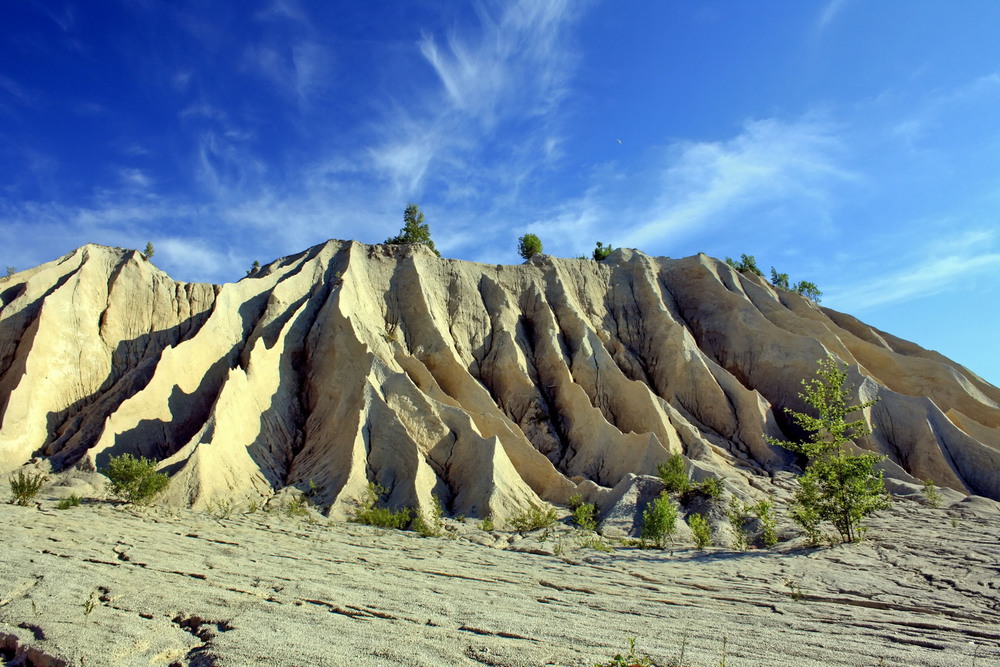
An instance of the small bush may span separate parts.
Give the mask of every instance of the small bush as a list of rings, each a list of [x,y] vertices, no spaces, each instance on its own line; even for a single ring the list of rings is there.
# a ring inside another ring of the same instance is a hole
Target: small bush
[[[692,531],[697,548],[702,549],[711,544],[711,529],[709,523],[702,514],[695,513],[688,517],[687,522]]]
[[[683,493],[689,490],[691,483],[690,478],[687,472],[683,456],[679,454],[675,454],[670,457],[666,463],[657,465],[658,474],[665,487],[666,491],[672,493]]]
[[[518,532],[528,532],[539,529],[548,528],[555,524],[556,520],[556,513],[554,508],[550,507],[543,507],[532,504],[529,508],[521,512],[510,517],[508,521],[509,527]]]
[[[790,290],[789,279],[789,275],[786,273],[778,273],[772,265],[770,272],[771,274],[771,283],[776,287],[786,290]]]
[[[762,271],[758,268],[754,255],[741,254],[741,261],[738,263],[731,258],[726,256],[725,262],[739,272],[746,274],[755,274],[763,277]]]
[[[23,506],[27,506],[30,502],[37,494],[42,486],[47,480],[47,476],[42,473],[31,474],[20,470],[16,476],[12,476],[9,480],[12,496],[11,503]]]
[[[491,515],[488,515],[487,517],[480,521],[479,526],[480,530],[487,532],[494,532],[495,528],[494,522]]]
[[[721,478],[715,477],[710,477],[698,484],[691,484],[685,494],[684,502],[686,502],[692,499],[696,496],[700,496],[714,500],[719,498],[723,495],[724,487]]]
[[[585,548],[590,548],[602,552],[610,552],[614,551],[614,547],[606,542],[598,535],[588,536],[581,545]]]
[[[761,501],[753,505],[748,505],[733,496],[727,511],[727,516],[737,534],[733,547],[743,551],[750,546],[751,535],[745,530],[745,525],[752,515],[758,519],[761,531],[760,535],[763,545],[768,548],[773,547],[778,542],[776,519],[773,514],[773,504],[767,500]]]
[[[722,479],[717,477],[712,477],[705,480],[701,485],[703,492],[710,497],[714,499],[720,498],[724,489]]]
[[[586,531],[595,531],[597,526],[596,513],[596,505],[589,503],[581,503],[575,509],[573,515],[573,521],[582,529]]]
[[[407,508],[396,511],[386,508],[371,508],[369,511],[358,512],[354,519],[355,522],[379,527],[403,530],[411,521],[411,510]]]
[[[764,546],[768,548],[775,546],[778,542],[777,527],[777,521],[773,514],[773,506],[771,502],[765,500],[757,503],[750,509],[760,522],[762,531],[761,535]]]
[[[671,540],[676,528],[676,522],[678,515],[677,509],[667,493],[662,493],[647,506],[643,514],[643,524],[641,535],[643,540],[649,539],[660,548],[664,548],[668,540]]]
[[[287,502],[284,508],[286,516],[293,517],[304,516],[308,515],[308,509],[309,505],[307,499],[303,496],[296,496]]]
[[[108,467],[102,471],[111,480],[111,491],[125,501],[140,504],[149,503],[154,497],[165,489],[169,482],[169,478],[166,474],[156,472],[155,461],[141,457],[137,459],[130,454],[124,454],[118,457],[113,457],[109,460]]]
[[[748,549],[750,542],[750,535],[745,526],[750,517],[750,507],[734,496],[730,500],[730,504],[726,513],[735,533],[735,537],[733,548],[742,551]]]
[[[629,651],[627,655],[618,654],[609,662],[596,664],[595,667],[656,667],[648,655],[641,657],[637,656],[634,651],[635,645],[635,639],[630,637],[628,640],[629,644]]]
[[[813,282],[802,280],[797,283],[794,287],[793,290],[799,294],[817,303],[821,302],[822,292]]]
[[[432,499],[433,505],[431,513],[430,521],[426,520],[421,514],[416,514],[412,525],[412,529],[424,537],[440,537],[444,532],[444,521],[443,523],[444,510],[439,498],[436,494],[432,494]]]
[[[386,508],[375,507],[375,505],[387,492],[386,487],[370,482],[365,496],[362,500],[359,507],[356,511],[352,521],[363,524],[386,528],[403,529],[411,522],[411,510],[406,508],[396,511]]]
[[[79,506],[81,503],[80,497],[75,494],[73,494],[66,498],[60,500],[57,504],[57,509],[64,510]]]
[[[928,479],[923,482],[923,492],[926,499],[931,506],[935,508],[941,507],[942,498],[935,484],[931,479]]]
[[[608,257],[614,249],[610,244],[605,245],[601,242],[597,242],[592,254],[592,258],[596,261],[602,261]]]
[[[537,235],[528,233],[520,237],[518,241],[518,251],[520,256],[525,260],[530,259],[533,255],[542,253],[543,249],[542,243]]]
[[[579,506],[583,504],[583,498],[581,494],[577,493],[572,494],[568,500],[568,507],[571,511],[575,511]]]
[[[234,510],[234,506],[231,500],[225,499],[216,499],[209,504],[208,511],[219,518],[229,518]]]

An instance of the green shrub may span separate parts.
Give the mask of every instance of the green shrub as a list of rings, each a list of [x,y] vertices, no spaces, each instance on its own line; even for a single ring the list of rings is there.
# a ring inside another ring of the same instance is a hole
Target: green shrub
[[[292,498],[285,504],[284,509],[286,516],[291,517],[296,517],[305,516],[309,514],[308,510],[309,506],[308,500],[303,496],[296,496]]]
[[[725,489],[722,485],[722,479],[718,477],[710,477],[698,484],[694,484],[688,481],[688,486],[681,494],[681,502],[686,503],[690,502],[699,496],[713,500],[717,500],[722,497],[722,493]]]
[[[40,490],[42,485],[47,481],[47,476],[42,473],[26,473],[23,471],[19,471],[16,476],[9,477],[9,481],[12,497],[11,503],[23,506],[27,506]]]
[[[388,238],[384,244],[420,244],[425,245],[438,256],[440,255],[431,239],[428,224],[424,223],[424,215],[415,203],[409,203],[404,212],[404,225],[397,236]]]
[[[785,273],[778,273],[772,265],[770,272],[771,276],[771,283],[776,287],[786,290],[790,290],[789,281],[789,274]]]
[[[702,549],[711,544],[711,529],[709,523],[702,514],[694,513],[688,517],[687,522],[692,531],[697,548]]]
[[[582,546],[585,548],[590,548],[602,552],[610,552],[614,551],[614,547],[603,540],[601,536],[597,535],[593,535],[583,539]]]
[[[770,272],[771,276],[770,282],[776,287],[785,290],[793,291],[819,304],[823,293],[816,284],[806,280],[802,280],[792,286],[789,281],[789,274],[785,273],[778,273],[772,265]],[[760,274],[755,265],[748,267],[737,264],[727,257],[726,262],[738,270],[743,271],[749,270]],[[747,255],[743,255],[745,260]],[[748,259],[753,260],[752,256]]]
[[[770,501],[765,500],[760,501],[750,508],[753,513],[761,523],[761,538],[765,547],[769,548],[774,546],[778,543],[777,526],[777,522],[773,512],[773,506]]]
[[[608,257],[614,249],[610,244],[605,245],[601,242],[597,242],[595,248],[592,253],[592,258],[596,261],[602,261]]]
[[[763,277],[763,274],[758,267],[754,256],[745,254],[741,254],[741,261],[738,263],[731,258],[726,256],[725,262],[739,272],[747,274],[755,274]]]
[[[129,454],[124,454],[118,457],[112,457],[109,461],[107,468],[102,471],[111,481],[111,491],[124,501],[140,504],[149,503],[154,497],[165,489],[169,482],[169,477],[165,474],[156,472],[156,462],[142,457],[136,458]]]
[[[668,540],[672,538],[676,528],[676,522],[678,515],[677,509],[668,494],[663,492],[647,506],[643,513],[643,524],[641,534],[643,540],[650,539],[658,548],[664,548]]]
[[[733,548],[742,551],[748,549],[750,542],[750,535],[746,528],[746,523],[750,517],[750,506],[734,496],[730,500],[730,504],[726,513],[736,535]]]
[[[480,521],[479,526],[480,529],[485,532],[493,532],[495,528],[494,522],[491,515],[486,515],[488,516]]]
[[[64,510],[79,506],[81,503],[80,497],[75,494],[73,494],[68,497],[60,500],[57,504],[57,509]]]
[[[397,529],[401,530],[407,527],[411,519],[411,510],[406,508],[396,511],[384,507],[382,508],[372,508],[368,510],[358,512],[354,519],[355,522],[378,527]]]
[[[712,476],[699,483],[693,483],[687,471],[684,459],[681,454],[673,454],[666,463],[659,464],[657,468],[658,474],[667,492],[680,494],[680,503],[685,504],[700,496],[714,500],[720,498],[725,490],[721,478]]]
[[[756,517],[760,524],[760,535],[763,545],[768,548],[773,547],[778,541],[776,520],[773,514],[773,504],[767,500],[760,501],[753,505],[748,505],[733,496],[727,511],[727,516],[736,533],[734,548],[741,550],[747,549],[750,544],[750,535],[746,530],[745,526],[751,515]]]
[[[822,294],[823,294],[815,284],[809,281],[801,280],[794,286],[793,290],[799,294],[817,303],[820,303]]]
[[[586,531],[596,531],[597,523],[596,517],[597,513],[595,505],[590,503],[581,503],[575,509],[573,515],[573,521],[582,529]]]
[[[935,484],[931,479],[928,479],[923,481],[923,492],[926,499],[931,506],[935,508],[941,507],[942,498]]]
[[[863,419],[847,421],[848,415],[873,406],[875,401],[849,406],[851,392],[844,387],[846,380],[846,365],[841,366],[832,356],[820,362],[816,378],[802,381],[806,391],[799,396],[819,414],[815,417],[785,408],[794,422],[809,434],[808,439],[800,442],[787,442],[767,437],[769,443],[784,447],[806,457],[807,465],[804,474],[800,476],[791,513],[792,517],[802,528],[812,543],[819,544],[823,539],[822,522],[831,522],[844,542],[852,542],[861,538],[865,530],[863,519],[889,506],[890,499],[885,489],[882,471],[876,471],[874,466],[886,457],[870,453],[855,455],[847,452],[843,445],[871,433]]]
[[[666,491],[672,493],[683,493],[689,490],[691,483],[690,478],[687,472],[683,456],[680,454],[675,454],[670,457],[666,463],[659,464],[657,468],[658,474],[664,485]]]
[[[366,493],[352,519],[353,522],[385,528],[402,529],[409,525],[411,518],[411,510],[407,508],[396,511],[387,508],[374,506],[387,492],[387,488],[374,483],[369,483]]]
[[[579,506],[583,504],[583,496],[579,493],[574,493],[569,497],[568,502],[568,507],[571,511],[575,511]]]
[[[533,255],[542,253],[543,249],[542,243],[537,235],[528,233],[520,237],[518,243],[518,251],[520,256],[525,260],[530,259]]]
[[[648,655],[641,657],[637,656],[634,651],[635,645],[635,639],[630,637],[628,640],[629,644],[629,651],[627,655],[617,654],[610,662],[604,663],[597,663],[594,667],[656,667]]]
[[[440,537],[444,532],[444,521],[443,523],[444,510],[439,498],[436,494],[432,494],[432,503],[431,516],[429,521],[420,514],[416,512],[412,525],[412,529],[424,537]]]
[[[528,532],[543,528],[548,528],[555,524],[556,520],[556,513],[554,508],[539,506],[532,504],[529,508],[510,517],[507,522],[509,527],[518,532]]]

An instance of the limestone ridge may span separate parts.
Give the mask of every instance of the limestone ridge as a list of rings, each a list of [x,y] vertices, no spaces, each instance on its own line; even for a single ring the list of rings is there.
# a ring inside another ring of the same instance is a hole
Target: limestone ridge
[[[287,487],[313,491],[314,501],[341,517],[373,480],[389,489],[389,505],[428,507],[435,493],[450,513],[501,519],[539,499],[563,504],[573,492],[597,500],[680,451],[692,461],[696,477],[711,472],[742,486],[792,463],[789,453],[764,441],[791,428],[781,408],[806,409],[796,394],[828,352],[848,363],[861,400],[880,399],[865,415],[875,432],[860,445],[887,455],[889,484],[927,479],[962,492],[1000,499],[1000,390],[954,362],[734,269],[705,255],[670,260],[619,249],[603,262],[537,256],[523,265],[495,266],[438,258],[421,246],[370,246],[351,241],[329,241],[297,255],[281,258],[236,283],[221,285],[177,283],[135,251],[89,245],[51,262],[0,281],[0,471],[11,471],[40,456],[55,469],[105,466],[109,457],[127,452],[157,459],[170,475],[169,500],[202,508],[216,500],[264,502]]]

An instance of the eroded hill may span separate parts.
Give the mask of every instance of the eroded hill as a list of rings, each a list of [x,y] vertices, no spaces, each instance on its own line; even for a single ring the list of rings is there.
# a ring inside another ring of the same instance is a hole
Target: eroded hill
[[[796,394],[828,353],[847,362],[860,400],[880,399],[864,416],[874,432],[859,445],[887,455],[890,486],[926,479],[955,490],[1000,499],[1000,391],[954,362],[702,255],[677,260],[620,249],[604,262],[538,256],[521,266],[494,266],[438,258],[420,246],[370,246],[355,242],[331,241],[263,267],[238,283],[219,285],[177,283],[136,252],[89,245],[42,266],[0,280],[0,471],[41,460],[54,469],[103,467],[110,456],[128,452],[156,459],[171,477],[168,500],[203,508],[219,498],[236,503],[265,502],[286,488],[309,490],[316,504],[341,517],[374,481],[389,489],[388,504],[428,508],[434,493],[451,514],[501,519],[533,501],[564,503],[573,492],[600,503],[631,474],[650,474],[673,453],[684,453],[698,474],[722,475],[732,489],[749,488],[792,463],[788,452],[768,445],[763,436],[794,436],[782,408],[806,409]]]

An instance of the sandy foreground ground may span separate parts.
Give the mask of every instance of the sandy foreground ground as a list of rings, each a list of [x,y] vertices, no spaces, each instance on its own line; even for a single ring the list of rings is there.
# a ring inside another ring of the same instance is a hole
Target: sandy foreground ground
[[[635,637],[637,652],[665,665],[681,658],[690,666],[819,665],[1000,666],[1000,504],[974,497],[939,510],[904,499],[876,519],[865,543],[807,550],[798,539],[770,551],[618,549],[610,553],[580,546],[582,534],[567,527],[523,537],[483,532],[473,520],[451,526],[457,538],[424,538],[412,533],[265,512],[228,516],[165,508],[140,509],[97,502],[59,511],[53,498],[30,507],[0,505],[0,647],[5,664],[64,665],[416,665],[579,666],[608,661]]]

